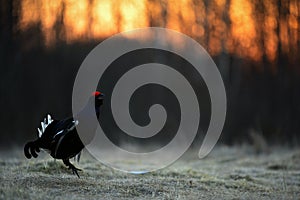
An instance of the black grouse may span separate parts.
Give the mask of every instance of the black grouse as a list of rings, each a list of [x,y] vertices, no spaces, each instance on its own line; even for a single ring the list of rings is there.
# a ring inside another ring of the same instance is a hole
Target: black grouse
[[[82,122],[85,123],[90,119],[94,118],[95,114],[99,119],[99,113],[100,107],[103,103],[104,95],[100,92],[96,91],[90,98],[86,106],[75,118],[71,117],[61,120],[52,119],[49,113],[46,118],[41,122],[41,126],[38,130],[38,139],[27,143],[24,148],[24,152],[25,156],[29,159],[32,157],[36,158],[38,156],[37,152],[40,152],[40,148],[46,150],[53,158],[58,159],[62,159],[64,164],[75,174],[79,177],[78,171],[82,170],[77,168],[69,161],[70,158],[77,157],[77,161],[79,161],[81,152],[84,147],[84,145],[79,136],[75,127]],[[94,110],[89,109],[93,108],[92,103],[95,103]],[[94,127],[90,130],[95,131],[97,127]],[[95,101],[92,99],[95,98]]]

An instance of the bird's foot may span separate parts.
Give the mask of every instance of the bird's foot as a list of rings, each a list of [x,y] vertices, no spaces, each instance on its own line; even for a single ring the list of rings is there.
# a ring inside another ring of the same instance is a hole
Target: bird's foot
[[[71,169],[74,175],[76,174],[79,179],[80,177],[78,173],[78,171],[82,171],[82,169],[77,168],[73,165],[71,164],[68,169]]]
[[[75,173],[79,179],[80,177],[78,173],[78,171],[83,171],[81,169],[77,168],[72,164],[70,163],[69,159],[65,159],[67,160],[63,160],[64,164],[69,167],[67,168],[70,169],[71,169],[74,175]]]

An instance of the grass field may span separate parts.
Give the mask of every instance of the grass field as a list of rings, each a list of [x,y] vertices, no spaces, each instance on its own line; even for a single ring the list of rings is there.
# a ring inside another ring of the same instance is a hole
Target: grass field
[[[270,153],[256,154],[249,146],[229,147],[223,146],[215,148],[209,156],[202,160],[198,160],[195,153],[190,153],[169,167],[158,171],[142,175],[134,175],[114,170],[93,159],[87,152],[83,153],[81,161],[75,165],[83,170],[78,178],[67,169],[59,159],[55,161],[45,153],[41,153],[38,159],[26,160],[21,149],[10,151],[6,150],[0,153],[0,199],[116,199],[300,199],[300,149],[271,148]]]

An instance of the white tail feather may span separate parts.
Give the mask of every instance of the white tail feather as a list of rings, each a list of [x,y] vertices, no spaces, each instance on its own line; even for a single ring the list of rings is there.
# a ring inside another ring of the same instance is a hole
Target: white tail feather
[[[41,137],[43,133],[38,127],[38,137]]]
[[[38,129],[38,137],[41,137],[42,135],[45,131],[48,125],[50,125],[53,121],[50,115],[48,114],[41,123],[41,127],[39,128]]]
[[[45,126],[44,122],[41,122],[41,126],[42,134],[45,130]]]
[[[49,124],[54,120],[52,120],[50,115],[48,113],[47,117],[48,121],[48,125]]]

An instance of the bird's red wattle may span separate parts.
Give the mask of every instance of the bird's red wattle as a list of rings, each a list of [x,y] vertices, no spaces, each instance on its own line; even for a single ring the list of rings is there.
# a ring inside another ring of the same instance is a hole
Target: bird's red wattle
[[[98,91],[94,91],[96,92],[93,92],[93,96],[97,97],[98,96],[102,93]]]

